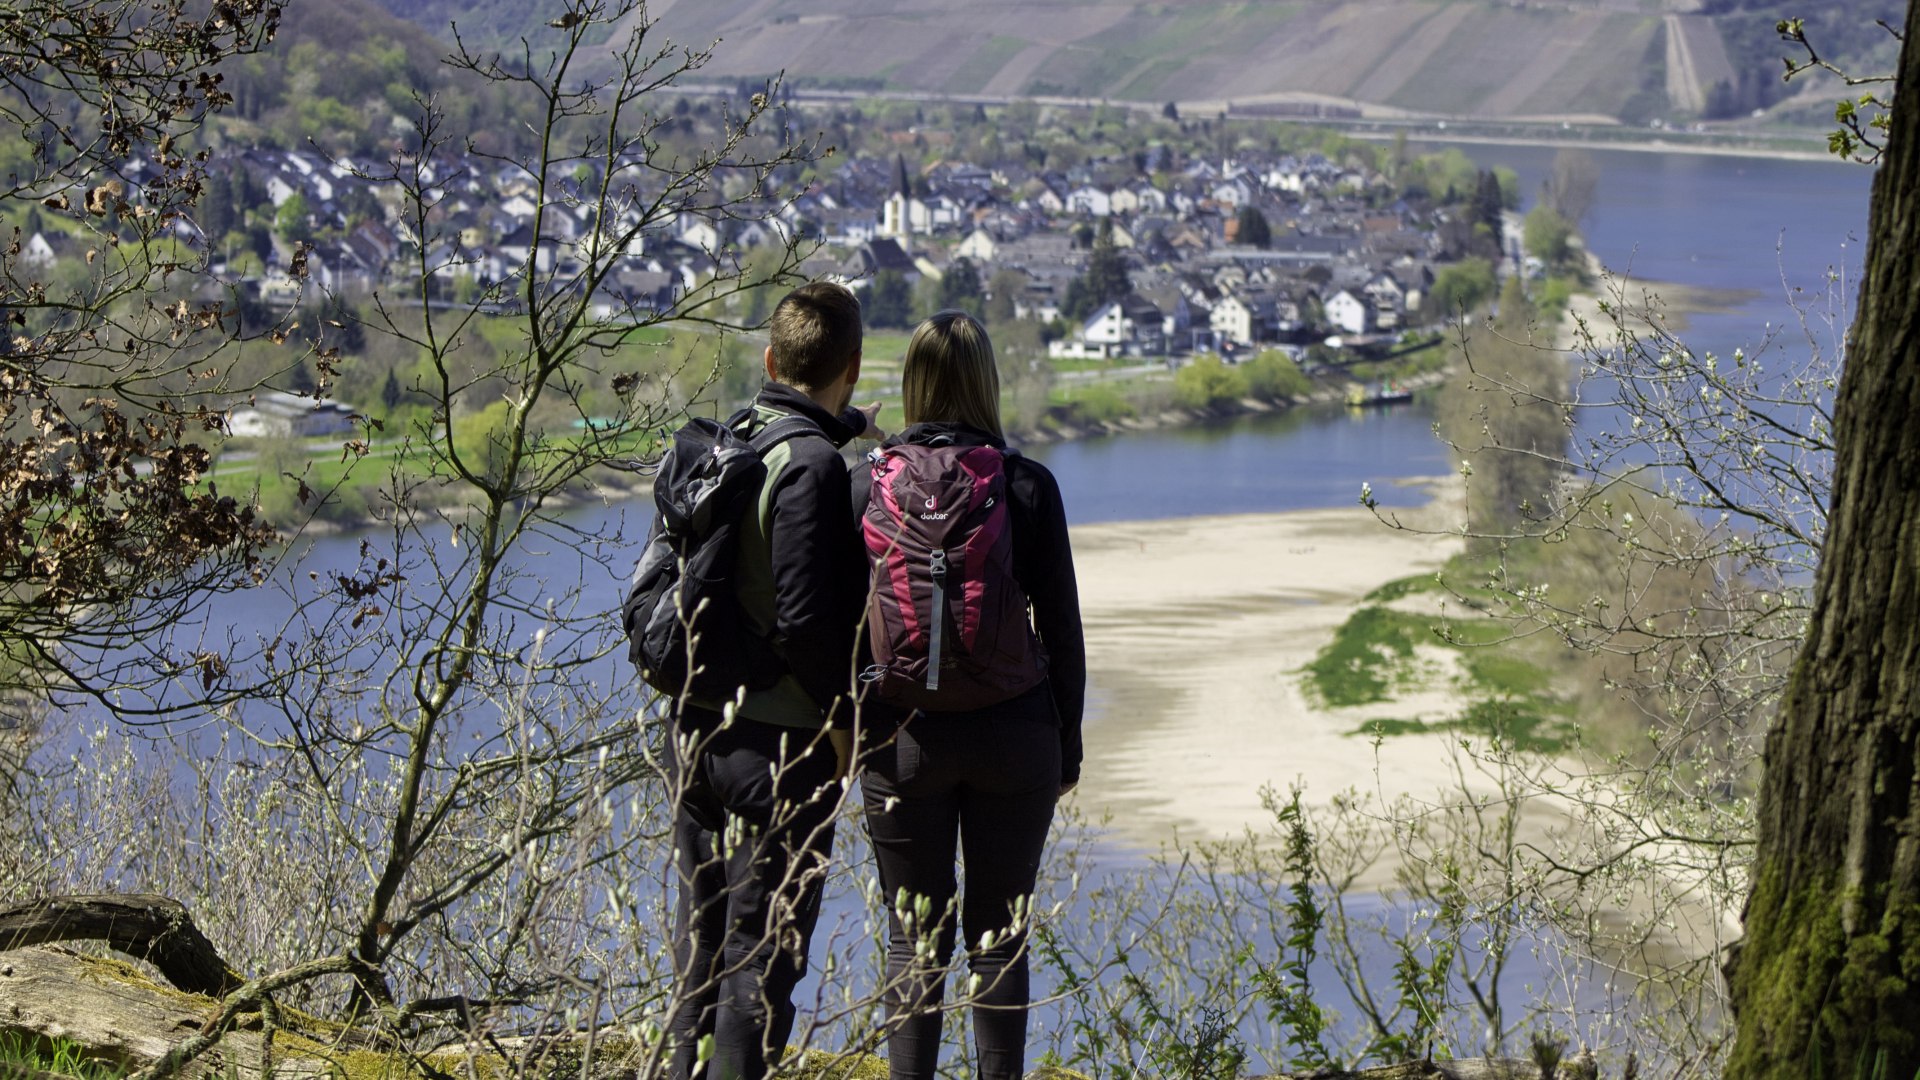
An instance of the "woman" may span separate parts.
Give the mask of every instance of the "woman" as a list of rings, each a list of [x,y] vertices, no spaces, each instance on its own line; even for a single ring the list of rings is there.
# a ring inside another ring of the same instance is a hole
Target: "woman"
[[[875,664],[868,669],[871,723],[861,771],[867,825],[889,914],[888,987],[890,1074],[896,1080],[933,1077],[937,1065],[945,971],[959,930],[966,941],[979,1078],[1017,1078],[1023,1074],[1029,992],[1025,917],[1055,803],[1076,785],[1080,766],[1085,654],[1072,558],[1059,488],[1046,468],[1006,449],[999,416],[999,381],[986,329],[963,311],[942,311],[919,325],[911,339],[902,369],[905,429],[872,455],[873,467],[854,469],[854,503],[879,579],[869,617]],[[956,851],[966,860],[966,894],[956,910]],[[936,576],[915,575],[929,555]],[[1012,580],[995,581],[996,565]]]

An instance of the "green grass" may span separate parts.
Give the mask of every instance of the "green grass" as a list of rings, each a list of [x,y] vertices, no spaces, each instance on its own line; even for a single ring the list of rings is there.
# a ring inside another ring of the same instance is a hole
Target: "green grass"
[[[1375,589],[1364,597],[1365,602],[1373,604],[1386,604],[1410,595],[1441,590],[1443,586],[1439,578],[1431,574],[1421,574],[1392,581]]]
[[[232,449],[259,453],[253,460],[217,462],[210,479],[224,493],[237,495],[258,488],[258,504],[268,520],[284,526],[313,513],[323,520],[357,522],[366,519],[375,491],[390,484],[396,466],[403,476],[417,481],[429,476],[429,449],[415,437],[411,442],[397,438],[374,442],[366,458],[343,457],[339,440],[306,442],[295,454],[276,449],[271,441],[239,440]],[[552,435],[544,453],[557,453],[579,444],[582,434]],[[652,435],[638,432],[632,437],[633,453],[642,454]],[[303,504],[299,492],[303,481],[310,494]],[[326,500],[316,512],[311,502],[314,498]]]
[[[1452,343],[1443,341],[1411,353],[1385,361],[1367,361],[1357,362],[1349,367],[1348,373],[1359,380],[1388,379],[1402,379],[1445,369],[1453,358],[1455,347]]]
[[[911,335],[910,331],[878,331],[868,330],[863,335],[861,352],[863,372],[897,372],[903,360]]]
[[[1453,732],[1500,740],[1519,749],[1555,753],[1572,747],[1580,735],[1572,704],[1553,692],[1551,673],[1519,652],[1520,644],[1509,639],[1506,625],[1491,619],[1453,620],[1383,606],[1412,595],[1446,588],[1435,575],[1418,575],[1391,581],[1368,594],[1365,605],[1340,626],[1333,639],[1304,669],[1307,690],[1330,707],[1351,707],[1391,702],[1399,692],[1440,676],[1432,664],[1420,661],[1421,646],[1451,651],[1460,663],[1454,686],[1471,702],[1458,716],[1436,721],[1402,718],[1372,719],[1349,734],[1379,738],[1415,733]]]
[[[1488,698],[1475,701],[1457,718],[1430,723],[1415,719],[1386,718],[1367,721],[1349,734],[1374,738],[1386,738],[1409,734],[1453,733],[1496,740],[1523,751],[1546,753],[1562,752],[1577,744],[1578,729],[1571,715],[1572,707],[1566,703],[1537,698],[1513,699]]]
[[[126,1068],[116,1063],[88,1056],[85,1047],[68,1039],[43,1037],[19,1030],[0,1030],[0,1076],[9,1076],[25,1070],[81,1078],[85,1080],[115,1080],[126,1075]]]
[[[1417,646],[1442,644],[1431,628],[1432,619],[1375,605],[1361,608],[1338,629],[1334,640],[1307,666],[1308,684],[1326,704],[1340,708],[1390,701],[1393,689],[1413,684],[1419,674],[1414,668]]]
[[[1104,371],[1113,369],[1124,363],[1131,365],[1137,361],[1129,360],[1119,362],[1107,359],[1062,357],[1051,359],[1047,362],[1056,373],[1088,371]]]

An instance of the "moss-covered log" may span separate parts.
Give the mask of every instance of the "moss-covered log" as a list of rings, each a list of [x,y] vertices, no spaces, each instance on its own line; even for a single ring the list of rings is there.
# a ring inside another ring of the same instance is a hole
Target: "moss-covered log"
[[[120,952],[153,964],[174,987],[190,993],[220,996],[242,983],[181,904],[164,896],[141,894],[54,895],[0,911],[0,950],[73,941],[101,941]]]
[[[49,1039],[67,1039],[83,1047],[88,1056],[123,1069],[141,1068],[160,1058],[175,1044],[197,1032],[212,1016],[217,1006],[211,998],[162,987],[123,962],[75,955],[53,948],[31,948],[0,952],[0,1026]],[[267,1049],[260,1030],[232,1031],[215,1053],[197,1063],[189,1076],[214,1078],[263,1076],[263,1062],[277,1076],[327,1073],[324,1062],[309,1061],[299,1068],[282,1041],[277,1059]]]
[[[1767,747],[1745,940],[1727,964],[1738,1031],[1729,1080],[1877,1077],[1907,1079],[1920,1073],[1920,814],[1920,425],[1920,155],[1920,7],[1909,6],[1887,149],[1874,184],[1866,272],[1834,415],[1837,456],[1828,525],[1809,632]]]
[[[1308,1074],[1285,1074],[1253,1080],[1541,1080],[1542,1070],[1533,1063],[1507,1059],[1463,1059],[1452,1061],[1419,1061],[1351,1070],[1323,1070]],[[1563,1080],[1575,1080],[1576,1076],[1592,1080],[1594,1075],[1590,1065],[1583,1067],[1562,1066],[1555,1075]]]

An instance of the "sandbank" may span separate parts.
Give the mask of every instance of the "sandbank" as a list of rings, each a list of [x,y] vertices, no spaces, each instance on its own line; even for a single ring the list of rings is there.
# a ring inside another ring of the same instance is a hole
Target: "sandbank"
[[[1423,509],[1397,514],[1411,529],[1395,530],[1360,507],[1093,525],[1072,530],[1091,674],[1083,775],[1072,801],[1121,843],[1144,851],[1252,836],[1265,845],[1281,839],[1261,791],[1301,785],[1308,810],[1325,810],[1340,796],[1357,793],[1378,811],[1405,795],[1430,806],[1458,802],[1463,789],[1490,796],[1497,785],[1471,763],[1456,732],[1403,731],[1380,739],[1355,732],[1370,718],[1450,720],[1469,704],[1445,669],[1447,650],[1436,649],[1437,675],[1375,707],[1329,708],[1306,692],[1302,671],[1376,588],[1398,579],[1437,571],[1458,549],[1460,479],[1452,477],[1423,481],[1436,495]],[[1677,877],[1658,887],[1672,898],[1622,897],[1608,910],[1614,933],[1652,935],[1615,958],[1639,969],[1708,954],[1725,938],[1735,913],[1710,909]],[[1588,831],[1562,798],[1536,793],[1522,803],[1517,839],[1547,849],[1561,847]],[[1350,884],[1360,890],[1392,889],[1402,868],[1399,845],[1376,847]]]
[[[1323,806],[1345,791],[1433,796],[1456,781],[1448,750],[1458,735],[1412,733],[1379,741],[1353,733],[1366,716],[1362,710],[1323,708],[1305,692],[1300,672],[1371,591],[1392,580],[1435,571],[1458,549],[1459,539],[1444,533],[1446,497],[1401,518],[1422,528],[1395,531],[1361,507],[1098,525],[1075,528],[1073,538],[1089,655],[1091,699],[1085,730],[1086,758],[1078,801],[1082,809],[1111,813],[1110,828],[1123,840],[1153,847],[1163,842],[1223,839],[1270,829],[1273,815],[1262,806],[1261,790],[1304,784],[1307,804]],[[1455,714],[1462,703],[1450,687],[1404,693],[1389,709],[1395,717],[1441,719]],[[1437,479],[1426,484],[1451,493],[1458,483]]]

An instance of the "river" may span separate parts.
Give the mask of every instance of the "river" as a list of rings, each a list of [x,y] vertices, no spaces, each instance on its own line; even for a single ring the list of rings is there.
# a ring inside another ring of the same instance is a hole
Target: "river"
[[[1584,227],[1589,245],[1610,268],[1630,268],[1637,277],[1741,294],[1733,310],[1693,315],[1687,333],[1697,348],[1724,352],[1761,342],[1770,327],[1799,325],[1791,301],[1826,289],[1830,266],[1850,288],[1862,246],[1870,174],[1865,168],[1806,162],[1593,150],[1599,173],[1596,205]],[[1074,524],[1354,506],[1364,481],[1386,505],[1406,505],[1422,495],[1394,481],[1446,472],[1449,458],[1431,432],[1431,409],[1419,404],[1354,416],[1343,409],[1305,409],[1183,429],[1136,433],[1033,448],[1033,455],[1056,472]],[[553,597],[577,588],[603,600],[615,595],[637,549],[637,540],[627,549],[603,549],[589,556],[555,543],[519,563]],[[245,640],[271,636],[288,615],[268,595],[224,598],[212,613],[210,634]],[[1523,192],[1533,193],[1551,166],[1554,150],[1477,145],[1467,150],[1483,164],[1507,165],[1520,174]],[[298,575],[350,567],[359,559],[362,536],[347,534],[305,540]],[[622,517],[632,537],[643,508],[616,504],[576,508],[567,521],[590,533]],[[1516,986],[1535,980],[1545,968],[1528,962],[1511,973]],[[1110,853],[1122,866],[1136,857],[1118,848]]]

